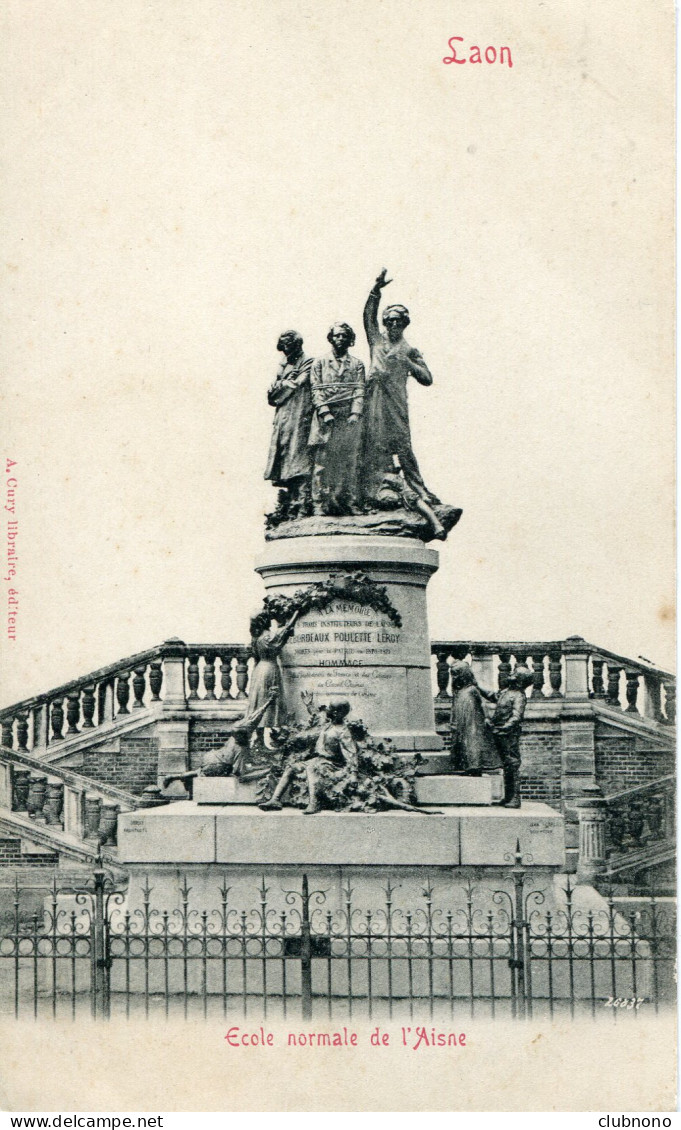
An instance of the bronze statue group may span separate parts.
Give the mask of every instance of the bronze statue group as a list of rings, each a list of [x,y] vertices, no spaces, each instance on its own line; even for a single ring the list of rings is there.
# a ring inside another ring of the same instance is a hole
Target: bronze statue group
[[[317,359],[305,355],[301,333],[290,329],[280,336],[276,348],[285,355],[267,398],[276,411],[265,478],[279,488],[278,506],[270,520],[272,524],[313,516],[349,516],[401,507],[418,511],[427,521],[435,538],[445,538],[446,532],[434,509],[440,500],[426,487],[412,448],[406,384],[410,376],[423,385],[433,384],[431,374],[420,352],[405,340],[404,331],[410,322],[408,309],[401,305],[386,306],[382,318],[384,333],[377,325],[381,290],[389,284],[385,269],[377,278],[364,307],[364,325],[370,352],[368,374],[362,361],[348,352],[356,340],[354,330],[345,322],[333,323],[327,335],[331,352]]]
[[[294,628],[294,618],[276,632],[258,624],[254,693],[246,716],[232,724],[227,742],[209,755],[200,770],[165,778],[164,789],[173,781],[181,781],[191,797],[192,780],[197,776],[233,776],[244,782],[264,782],[267,790],[259,806],[264,810],[281,810],[292,789],[299,799],[302,785],[308,801],[302,812],[315,815],[325,807],[395,807],[415,812],[413,783],[418,757],[400,771],[398,760],[383,745],[374,743],[361,724],[347,723],[352,705],[345,699],[314,707],[312,694],[302,695],[309,717],[307,725],[287,726],[282,707],[282,683],[278,655]],[[503,770],[504,788],[502,806],[519,809],[520,739],[526,704],[526,689],[533,681],[532,671],[519,664],[508,676],[505,688],[492,693],[479,686],[471,667],[463,661],[452,664],[452,702],[450,722],[450,750],[453,772],[476,776]],[[374,789],[369,805],[352,804],[362,792],[347,786],[359,781],[361,752],[356,733],[364,735],[364,775],[381,766],[383,773],[379,791]],[[491,718],[486,715],[483,699],[495,705]],[[288,737],[276,759],[282,732]],[[266,729],[275,741],[273,747],[265,742]],[[370,754],[378,750],[378,760],[372,763]],[[399,795],[390,789],[395,784]]]
[[[474,776],[503,769],[504,789],[502,805],[512,808],[520,807],[519,780],[520,762],[520,738],[526,703],[526,689],[533,681],[532,671],[520,665],[508,674],[506,686],[498,692],[490,692],[479,686],[471,667],[466,662],[454,662],[451,673],[452,701],[450,725],[450,746],[454,770]],[[492,716],[488,719],[482,699],[495,704]]]
[[[292,330],[281,334],[276,347],[285,355],[267,398],[276,411],[265,478],[279,488],[279,501],[270,525],[308,518],[339,518],[400,508],[418,511],[428,524],[430,536],[444,538],[447,532],[434,508],[439,508],[450,528],[461,512],[442,505],[425,485],[411,443],[407,394],[408,377],[430,386],[433,378],[420,352],[406,341],[403,334],[410,321],[407,307],[395,304],[384,309],[382,333],[377,321],[381,292],[389,283],[384,269],[377,278],[364,306],[364,325],[371,354],[368,375],[362,361],[348,353],[356,334],[346,322],[336,322],[326,335],[332,351],[316,360],[304,354],[302,335]],[[293,633],[303,608],[278,612],[266,603],[251,619],[251,649],[255,664],[250,681],[248,711],[229,728],[225,744],[207,757],[201,769],[165,778],[164,788],[180,780],[191,797],[194,777],[232,775],[244,783],[257,782],[263,810],[280,809],[287,800],[312,815],[325,807],[370,811],[390,807],[427,812],[414,806],[414,779],[419,758],[396,757],[386,745],[373,739],[360,722],[347,721],[352,708],[346,699],[315,707],[309,694],[303,697],[309,716],[306,724],[293,724],[285,708],[280,653]],[[504,806],[519,807],[520,736],[531,672],[518,665],[497,694],[480,687],[469,664],[453,663],[450,744],[453,772],[474,775],[504,772]],[[488,719],[483,700],[495,704]]]

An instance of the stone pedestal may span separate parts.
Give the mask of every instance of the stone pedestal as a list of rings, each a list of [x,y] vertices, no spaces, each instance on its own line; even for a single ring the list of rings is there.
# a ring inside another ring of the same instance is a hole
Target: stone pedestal
[[[606,828],[607,806],[599,786],[594,783],[587,787],[577,801],[577,808],[579,823],[579,851],[577,877],[579,882],[592,884],[604,873],[606,866]]]
[[[415,540],[341,535],[292,538],[269,542],[255,567],[262,577],[268,594],[294,595],[296,591],[318,581],[327,581],[332,574],[362,571],[385,588],[403,623],[398,629],[385,615],[350,601],[337,600],[327,613],[311,612],[297,622],[295,634],[283,652],[282,663],[287,707],[303,719],[307,718],[299,692],[312,691],[318,704],[340,697],[350,700],[353,718],[361,718],[375,737],[391,738],[397,751],[439,751],[443,743],[435,731],[426,595],[427,582],[438,567],[438,553]]]
[[[305,817],[298,808],[266,813],[253,806],[199,805],[193,800],[152,809],[121,814],[118,823],[118,856],[122,863],[203,863],[227,868],[256,865],[266,874],[271,867],[330,866],[355,866],[388,869],[394,879],[400,868],[461,867],[502,867],[513,863],[518,842],[524,862],[535,867],[563,868],[565,855],[562,815],[542,803],[529,802],[514,810],[495,807],[451,807],[436,815],[384,812],[372,814],[327,812]]]

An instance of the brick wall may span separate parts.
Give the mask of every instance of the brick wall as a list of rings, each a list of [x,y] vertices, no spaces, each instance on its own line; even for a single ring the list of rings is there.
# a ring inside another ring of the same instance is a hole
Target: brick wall
[[[674,754],[672,750],[654,748],[650,738],[627,733],[601,722],[596,722],[596,767],[599,782],[607,794],[643,784],[674,772]],[[521,742],[521,793],[523,797],[560,807],[561,755],[561,733],[559,720],[530,721],[527,717]],[[84,751],[80,772],[95,779],[140,794],[148,785],[156,783],[158,755],[155,737],[149,732],[120,738],[120,752],[92,749]],[[231,723],[221,724],[207,720],[196,720],[191,725],[189,737],[189,764],[192,769],[200,768],[207,753],[227,742]],[[446,740],[446,731],[440,725],[439,730]]]
[[[538,725],[526,724],[521,739],[521,772],[520,776],[521,796],[526,799],[539,801],[555,806],[560,806],[561,792],[561,737],[559,724],[553,722]]]
[[[2,837],[0,841],[0,867],[36,867],[45,866],[52,867],[58,865],[58,854],[50,852],[32,853],[22,854],[20,837]]]
[[[136,735],[129,737],[122,736],[120,740],[120,751],[110,751],[94,748],[86,750],[83,755],[82,766],[79,771],[97,781],[115,786],[136,794],[141,794],[148,785],[156,784],[157,776],[158,752],[156,739],[150,735],[141,736]]]
[[[0,866],[5,866],[18,864],[21,860],[21,842],[19,838],[4,837],[0,839]]]
[[[597,779],[606,794],[620,791],[648,783],[660,777],[671,775],[675,770],[675,757],[673,749],[654,748],[646,737],[623,733],[597,722],[596,735],[596,757]]]
[[[22,868],[29,867],[56,867],[59,861],[59,857],[58,853],[43,852],[45,853],[33,853],[21,855],[20,864]]]

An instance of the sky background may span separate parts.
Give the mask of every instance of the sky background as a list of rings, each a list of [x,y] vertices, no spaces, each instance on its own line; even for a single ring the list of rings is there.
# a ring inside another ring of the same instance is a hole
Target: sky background
[[[178,635],[187,642],[246,641],[248,616],[264,594],[253,564],[263,545],[262,515],[275,501],[263,475],[273,418],[265,394],[278,365],[277,336],[287,327],[301,330],[308,353],[325,353],[328,325],[346,319],[357,331],[356,355],[369,359],[360,324],[365,294],[384,265],[394,279],[384,298],[410,307],[409,338],[423,353],[435,378],[432,387],[409,389],[413,443],[427,484],[446,501],[463,508],[463,519],[440,550],[440,569],[428,588],[432,638],[548,640],[577,633],[622,655],[673,664],[673,180],[672,9],[665,6],[528,3],[415,4],[409,0],[286,0],[227,5],[206,1],[28,4],[7,0],[0,14],[7,51],[0,81],[8,131],[3,178],[3,450],[16,464],[20,607],[16,643],[2,637],[2,702],[13,702]],[[452,34],[479,45],[510,45],[514,67],[443,65]]]

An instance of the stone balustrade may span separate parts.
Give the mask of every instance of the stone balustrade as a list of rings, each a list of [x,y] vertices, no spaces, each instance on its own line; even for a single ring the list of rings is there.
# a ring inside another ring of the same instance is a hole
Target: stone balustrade
[[[55,829],[87,844],[109,846],[116,846],[117,820],[119,813],[155,803],[155,795],[137,797],[119,789],[96,782],[71,770],[45,763],[26,754],[3,751],[0,755],[0,820],[4,810],[27,819],[36,825]]]
[[[614,863],[620,857],[674,845],[676,824],[675,791],[675,777],[667,776],[643,785],[628,789],[606,797],[605,830],[606,854],[609,862]]]
[[[577,635],[561,641],[527,642],[434,641],[430,648],[435,660],[436,704],[445,705],[451,698],[451,664],[457,660],[468,660],[482,687],[501,691],[507,684],[509,674],[515,665],[524,664],[533,672],[533,683],[529,693],[531,701],[569,698],[601,700],[605,706],[643,717],[650,721],[667,725],[675,725],[675,680],[673,675],[644,661],[628,659],[592,645]]]
[[[94,730],[142,710],[165,705],[172,707],[191,705],[198,701],[213,702],[247,698],[250,649],[241,644],[189,645],[179,640],[169,640],[158,647],[135,655],[40,695],[1,710],[2,747],[23,752],[45,750],[65,740]]]
[[[134,719],[137,711],[158,709],[218,709],[232,701],[247,699],[252,658],[245,644],[188,644],[174,638],[158,646],[0,711],[3,747],[21,752],[41,751],[119,720]],[[557,641],[434,641],[431,646],[436,687],[435,704],[442,709],[451,698],[451,663],[458,659],[468,659],[481,685],[489,689],[503,689],[514,666],[521,663],[531,668],[534,678],[529,694],[531,703],[567,699],[600,700],[606,706],[665,725],[675,724],[675,681],[673,675],[641,660],[633,661],[590,644],[579,636]]]

